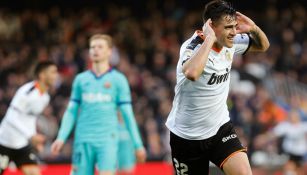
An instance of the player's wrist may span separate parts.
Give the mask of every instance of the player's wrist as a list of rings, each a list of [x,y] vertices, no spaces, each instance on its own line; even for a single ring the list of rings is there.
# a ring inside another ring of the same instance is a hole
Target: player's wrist
[[[137,148],[136,147],[136,151],[144,150],[146,149],[142,146],[141,146]]]
[[[58,137],[57,136],[56,141],[59,142],[65,143],[66,140],[64,138]]]
[[[214,44],[213,43],[215,42],[216,38],[215,34],[209,34],[211,35],[207,35],[204,41],[208,43]]]
[[[143,145],[136,145],[135,148],[136,151],[139,150],[145,149]]]
[[[62,139],[57,139],[57,142],[61,142],[64,143],[66,141]]]

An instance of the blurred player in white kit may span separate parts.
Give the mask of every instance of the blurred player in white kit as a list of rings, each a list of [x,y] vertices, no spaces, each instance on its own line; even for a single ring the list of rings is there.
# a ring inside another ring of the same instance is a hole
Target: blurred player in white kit
[[[26,175],[40,175],[40,171],[37,162],[37,157],[34,150],[41,151],[43,150],[45,138],[43,135],[36,133],[36,122],[37,118],[43,111],[50,101],[50,97],[47,91],[55,84],[58,74],[57,66],[52,61],[44,61],[38,63],[34,71],[35,78],[36,79],[23,85],[18,89],[12,100],[4,118],[0,125],[0,175],[2,174],[7,167],[10,161],[13,161],[20,170]]]

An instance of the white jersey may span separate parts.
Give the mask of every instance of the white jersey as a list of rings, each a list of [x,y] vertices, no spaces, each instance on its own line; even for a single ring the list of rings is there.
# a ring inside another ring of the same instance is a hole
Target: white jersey
[[[167,120],[166,125],[171,132],[183,138],[193,140],[202,140],[210,137],[216,134],[219,128],[224,124],[230,120],[226,102],[229,90],[230,75],[230,71],[234,54],[244,54],[248,49],[251,40],[247,34],[238,34],[234,39],[234,44],[232,48],[223,47],[221,50],[211,49],[208,60],[200,77],[197,81],[191,81],[185,77],[182,71],[182,64],[193,56],[198,50],[203,42],[202,32],[196,31],[193,36],[182,44],[180,51],[180,57],[177,66],[177,74],[176,72],[177,83],[175,87],[175,95],[172,108]]]
[[[296,124],[292,124],[289,122],[283,122],[279,124],[272,130],[275,135],[279,137],[284,136],[283,143],[282,141],[282,146],[285,152],[295,155],[299,156],[303,156],[306,155],[307,151],[307,137],[306,139],[307,133],[307,122],[303,122]]]
[[[16,93],[12,100],[4,118],[1,123],[0,128],[0,144],[6,147],[15,149],[19,149],[28,145],[29,144],[29,140],[32,136],[36,134],[36,121],[38,116],[43,112],[44,108],[48,105],[50,98],[49,93],[41,93],[38,88],[38,84],[34,81],[27,83],[19,88]]]

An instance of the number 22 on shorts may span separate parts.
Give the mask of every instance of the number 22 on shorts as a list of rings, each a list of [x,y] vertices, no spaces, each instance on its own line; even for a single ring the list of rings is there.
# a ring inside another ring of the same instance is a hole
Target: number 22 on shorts
[[[176,173],[176,175],[189,175],[187,174],[188,172],[188,167],[187,165],[183,163],[179,163],[177,159],[175,157],[173,160],[175,165]]]
[[[1,169],[6,169],[8,167],[9,161],[9,157],[5,155],[1,155],[0,153],[0,175],[1,173]]]

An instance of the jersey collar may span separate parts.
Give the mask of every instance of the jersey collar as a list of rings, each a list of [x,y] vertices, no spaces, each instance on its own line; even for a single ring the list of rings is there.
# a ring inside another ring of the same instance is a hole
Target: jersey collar
[[[203,31],[199,30],[194,31],[196,32],[196,34],[204,40],[205,40],[206,37],[203,33]],[[212,50],[218,53],[220,53],[223,47],[221,48],[217,48],[213,46],[211,49]]]
[[[90,69],[90,73],[96,78],[94,79],[99,79],[103,77],[105,75],[113,70],[113,67],[110,67],[105,73],[98,75],[92,70],[94,69]]]
[[[44,93],[43,89],[41,87],[37,81],[34,82],[34,87],[38,90],[40,95],[43,95]]]
[[[223,48],[224,47],[220,48],[212,47],[211,50],[216,51],[214,52],[220,53]]]

